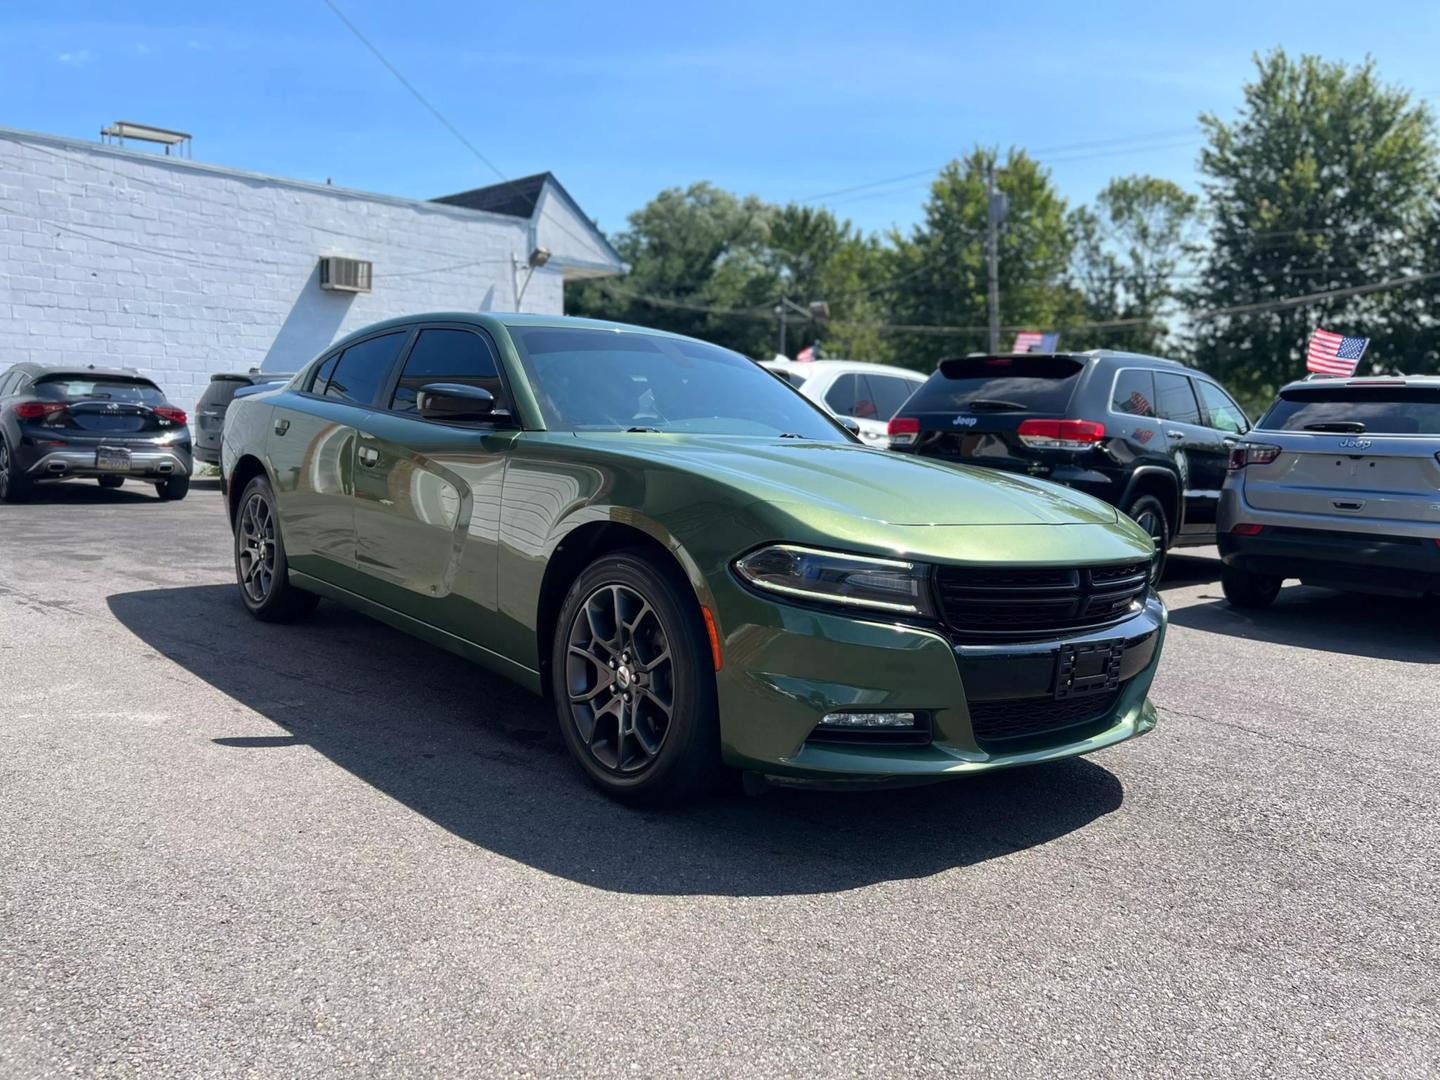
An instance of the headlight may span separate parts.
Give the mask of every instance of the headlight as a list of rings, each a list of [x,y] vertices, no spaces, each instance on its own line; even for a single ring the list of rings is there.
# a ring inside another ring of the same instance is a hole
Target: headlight
[[[764,591],[820,603],[899,614],[931,616],[928,567],[905,560],[836,553],[785,544],[764,547],[737,560],[733,567],[743,580]]]

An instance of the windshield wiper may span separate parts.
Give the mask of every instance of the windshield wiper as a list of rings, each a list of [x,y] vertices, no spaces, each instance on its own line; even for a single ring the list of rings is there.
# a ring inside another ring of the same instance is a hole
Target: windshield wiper
[[[655,427],[643,426],[633,426],[627,429],[627,433],[659,433],[661,429]]]
[[[990,399],[972,399],[965,407],[975,411],[1025,411],[1030,407],[1022,403],[1004,400]]]
[[[1309,431],[1326,432],[1363,433],[1367,430],[1364,422],[1353,421],[1335,421],[1314,423],[1305,425],[1303,429]]]
[[[788,432],[781,432],[778,437],[784,439],[806,439],[808,436],[796,433]]]

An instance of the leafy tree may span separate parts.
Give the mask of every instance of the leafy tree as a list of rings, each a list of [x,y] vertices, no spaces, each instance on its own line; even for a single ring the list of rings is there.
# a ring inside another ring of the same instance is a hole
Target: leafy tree
[[[1210,142],[1200,156],[1211,224],[1209,255],[1194,301],[1200,310],[1249,305],[1402,277],[1435,264],[1433,199],[1437,177],[1434,127],[1429,110],[1403,90],[1380,83],[1372,60],[1353,68],[1311,56],[1292,59],[1279,49],[1256,59],[1256,77],[1244,88],[1244,103],[1233,123],[1209,114],[1200,117]],[[1418,289],[1335,298],[1303,306],[1197,319],[1194,358],[1256,405],[1268,400],[1278,386],[1303,374],[1305,341],[1316,325],[1373,338],[1366,364],[1414,369],[1434,364],[1436,343],[1429,301],[1436,290]]]
[[[1131,176],[1113,179],[1098,195],[1093,207],[1077,208],[1070,219],[1076,242],[1076,278],[1083,293],[1086,319],[1093,322],[1140,319],[1148,322],[1121,328],[1072,332],[1070,344],[1078,346],[1084,343],[1157,354],[1166,350],[1164,318],[1179,294],[1178,276],[1187,258],[1197,253],[1194,231],[1198,198],[1171,181],[1149,176]]]
[[[893,234],[893,321],[903,324],[974,327],[972,332],[937,334],[897,333],[894,349],[897,362],[922,369],[930,368],[942,356],[987,348],[988,280],[985,253],[987,222],[987,173],[997,162],[997,151],[978,147],[945,167],[933,184],[922,223],[908,236]],[[1008,212],[999,237],[1000,321],[1003,327],[1019,325],[1043,329],[1057,328],[1083,314],[1078,293],[1066,283],[1073,246],[1065,202],[1054,190],[1047,171],[1022,151],[1011,150],[1003,167],[997,170],[996,186],[1008,199]]]

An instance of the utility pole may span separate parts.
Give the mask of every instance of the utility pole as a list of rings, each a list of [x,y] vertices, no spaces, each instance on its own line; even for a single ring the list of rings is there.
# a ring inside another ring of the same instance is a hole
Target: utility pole
[[[783,296],[774,309],[779,321],[779,337],[778,352],[780,356],[788,357],[788,349],[786,319],[787,313],[785,300]]]
[[[996,192],[994,165],[992,161],[987,173],[987,241],[986,248],[988,276],[988,307],[989,351],[992,355],[999,351],[999,278],[998,255],[998,226],[1002,210],[1001,201],[1003,197]]]

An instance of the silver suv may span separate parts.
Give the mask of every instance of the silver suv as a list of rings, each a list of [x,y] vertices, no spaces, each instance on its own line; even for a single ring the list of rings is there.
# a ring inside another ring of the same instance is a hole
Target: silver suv
[[[1251,432],[1232,450],[1218,512],[1218,541],[1223,561],[1222,586],[1227,599],[1236,606],[1257,607],[1273,602],[1285,578],[1351,591],[1407,595],[1440,594],[1440,376],[1320,379],[1289,384]]]

